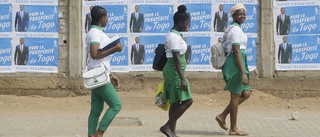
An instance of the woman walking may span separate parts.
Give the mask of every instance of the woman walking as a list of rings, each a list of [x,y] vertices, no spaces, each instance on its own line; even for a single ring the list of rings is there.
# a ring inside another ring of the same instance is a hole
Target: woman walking
[[[111,122],[121,109],[122,105],[118,95],[114,87],[111,82],[106,85],[91,90],[91,108],[88,120],[88,137],[102,137]],[[92,26],[91,26],[86,38],[89,49],[88,47],[90,53],[88,57],[88,69],[94,68],[103,63],[107,69],[107,73],[110,75],[110,79],[117,79],[114,81],[118,81],[117,78],[110,74],[110,55],[116,52],[121,52],[123,49],[121,42],[111,48],[106,50],[98,50],[100,43],[104,43],[104,41],[111,39],[102,31],[102,27],[105,27],[108,20],[107,11],[102,7],[98,6],[94,6],[91,11],[92,23],[91,21]],[[99,117],[102,111],[104,106],[105,101],[109,107],[103,116],[100,122],[98,129],[97,129]]]
[[[222,70],[223,75],[226,82],[226,85],[224,89],[229,91],[231,95],[231,99],[228,105],[222,113],[216,116],[216,120],[221,128],[228,131],[228,128],[225,121],[228,114],[230,113],[230,119],[231,125],[229,131],[229,135],[234,135],[245,136],[250,135],[246,132],[241,130],[237,127],[237,123],[238,105],[239,105],[249,98],[250,94],[249,76],[249,72],[248,67],[245,51],[247,43],[247,37],[242,30],[240,25],[245,22],[246,16],[246,7],[242,4],[237,4],[231,8],[230,13],[232,15],[233,21],[228,27],[225,31],[225,34],[227,34],[226,40],[227,48],[226,52],[231,54],[227,58]]]
[[[169,111],[169,120],[159,130],[168,137],[177,137],[176,132],[176,125],[177,121],[182,115],[191,105],[193,101],[190,89],[190,85],[184,75],[184,72],[186,68],[186,64],[185,54],[187,49],[187,45],[182,36],[182,31],[188,31],[189,27],[190,20],[190,16],[186,12],[186,5],[180,5],[177,12],[175,13],[173,18],[174,22],[174,26],[167,34],[165,38],[165,45],[167,61],[165,66],[163,70],[165,97],[171,104]]]

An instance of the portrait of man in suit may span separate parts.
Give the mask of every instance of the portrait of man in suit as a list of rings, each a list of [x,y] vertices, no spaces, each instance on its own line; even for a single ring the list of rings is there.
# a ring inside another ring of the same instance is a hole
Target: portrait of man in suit
[[[14,60],[14,64],[17,65],[26,65],[28,61],[29,52],[28,51],[28,45],[27,47],[24,43],[24,38],[20,38],[20,44],[17,45],[15,49]]]
[[[189,45],[187,45],[187,50],[185,54],[186,63],[189,64],[191,60],[191,53],[192,55],[191,50],[191,46]],[[187,41],[186,37],[185,36],[184,38],[183,38],[186,43]]]
[[[219,6],[219,11],[215,12],[214,19],[214,31],[217,32],[224,32],[227,27],[228,23],[228,13],[224,11],[223,12],[224,7],[221,3]]]
[[[278,63],[281,64],[290,63],[292,56],[292,45],[287,42],[287,38],[285,35],[283,38],[283,43],[279,44],[278,53]]]
[[[280,12],[281,10],[281,14],[277,16],[276,27],[277,35],[288,35],[290,31],[290,16],[286,14],[285,13],[285,8],[283,7],[281,7]]]
[[[16,12],[15,21],[15,31],[22,32],[26,32],[28,28],[29,22],[29,16],[28,12],[24,10],[24,5],[20,5],[20,10]]]
[[[130,26],[129,24],[130,30],[130,32],[141,33],[143,29],[144,23],[144,17],[143,12],[142,14],[139,10],[139,6],[137,4],[135,7],[135,12],[131,13],[130,22]]]
[[[91,11],[93,7],[94,6],[90,6],[90,10],[89,8],[90,12],[86,14],[85,23],[85,32],[86,34],[89,30],[91,25],[92,18],[91,17]]]
[[[135,40],[135,44],[132,45],[131,52],[131,63],[132,65],[143,64],[145,55],[145,52],[144,45],[140,44],[140,42],[139,37],[136,37]]]

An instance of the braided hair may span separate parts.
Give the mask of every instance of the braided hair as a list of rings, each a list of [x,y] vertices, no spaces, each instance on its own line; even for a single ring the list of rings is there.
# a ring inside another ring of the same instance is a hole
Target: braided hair
[[[185,21],[189,20],[190,22],[190,16],[186,11],[187,9],[185,5],[181,5],[179,6],[178,7],[178,11],[174,14],[173,18],[174,22],[174,25],[179,25],[177,24],[181,21]]]
[[[94,6],[91,11],[91,17],[92,19],[91,24],[93,25],[97,25],[101,18],[102,17],[106,16],[107,14],[107,13],[106,9],[100,6]]]

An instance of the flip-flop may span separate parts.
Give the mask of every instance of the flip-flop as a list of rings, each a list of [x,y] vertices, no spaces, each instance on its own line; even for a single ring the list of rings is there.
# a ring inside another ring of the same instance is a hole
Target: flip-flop
[[[215,119],[218,123],[221,128],[227,131],[228,129],[217,116]]]
[[[244,131],[238,130],[234,132],[230,132],[229,130],[229,135],[242,136],[247,136],[250,134]]]

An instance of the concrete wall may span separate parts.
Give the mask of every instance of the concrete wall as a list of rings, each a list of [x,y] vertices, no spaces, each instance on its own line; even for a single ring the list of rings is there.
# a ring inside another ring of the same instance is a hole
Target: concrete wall
[[[59,61],[58,74],[32,73],[22,73],[0,74],[0,94],[31,95],[35,94],[38,95],[55,97],[80,95],[89,94],[88,90],[84,89],[81,76],[81,20],[82,6],[80,1],[72,0],[59,0],[60,11],[63,16],[59,18]],[[260,0],[259,10],[260,9],[258,46],[257,51],[257,70],[252,72],[251,77],[252,88],[266,92],[280,97],[287,98],[309,96],[320,96],[319,88],[316,87],[320,76],[320,71],[275,71],[275,55],[273,35],[274,35],[273,28],[272,0]],[[220,73],[204,72],[188,72],[186,74],[194,88],[193,92],[206,93],[211,93],[224,88],[224,82]],[[128,83],[140,81],[142,88],[153,88],[157,87],[157,83],[162,82],[162,76],[160,72],[132,72],[128,73],[118,73],[120,78],[122,87],[119,91],[128,91],[132,89]],[[199,84],[212,85],[211,88],[205,89],[197,88]]]

